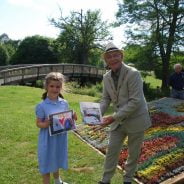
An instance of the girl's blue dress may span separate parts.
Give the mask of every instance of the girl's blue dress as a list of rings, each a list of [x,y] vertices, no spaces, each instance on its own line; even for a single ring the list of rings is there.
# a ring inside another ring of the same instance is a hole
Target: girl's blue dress
[[[68,167],[68,152],[67,133],[65,132],[57,135],[51,136],[49,134],[49,128],[40,128],[38,143],[38,155],[39,169],[41,174],[44,174],[57,171],[60,168],[67,169]],[[61,112],[69,110],[68,104],[66,100],[60,98],[59,97],[57,101],[53,101],[48,98],[45,99],[45,100],[40,103],[36,106],[36,116],[41,119],[43,120],[49,116],[49,115],[54,113]]]

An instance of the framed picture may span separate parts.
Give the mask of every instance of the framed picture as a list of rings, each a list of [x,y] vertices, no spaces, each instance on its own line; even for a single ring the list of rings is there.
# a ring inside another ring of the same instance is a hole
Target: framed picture
[[[101,124],[102,122],[102,117],[100,108],[100,104],[99,103],[89,102],[80,102],[80,108],[83,119],[84,124],[95,125]]]
[[[61,112],[49,115],[49,118],[51,122],[49,128],[49,132],[51,136],[62,133],[68,131],[76,129],[76,125],[74,120],[73,117],[73,112],[72,110],[68,110],[68,111]]]

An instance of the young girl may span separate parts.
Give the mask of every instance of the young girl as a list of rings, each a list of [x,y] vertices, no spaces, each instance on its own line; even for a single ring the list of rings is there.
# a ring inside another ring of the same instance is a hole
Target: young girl
[[[49,135],[49,128],[48,128],[50,123],[48,118],[50,114],[64,111],[69,110],[69,107],[67,101],[63,99],[63,97],[60,92],[63,87],[64,82],[64,78],[62,74],[57,72],[51,72],[46,76],[45,87],[46,92],[42,96],[43,101],[36,106],[36,118],[37,116],[36,123],[39,128],[40,128],[38,144],[38,152],[39,170],[43,177],[43,184],[50,184],[50,174],[52,171],[55,180],[55,184],[68,184],[65,182],[63,182],[59,176],[59,168],[68,169],[67,138],[67,132],[52,136]],[[77,117],[74,112],[74,118],[76,121]]]

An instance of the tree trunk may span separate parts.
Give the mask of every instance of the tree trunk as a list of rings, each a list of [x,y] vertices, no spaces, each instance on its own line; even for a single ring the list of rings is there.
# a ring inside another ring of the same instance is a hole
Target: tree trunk
[[[162,58],[162,75],[163,73],[162,78],[162,84],[161,89],[164,91],[168,90],[169,87],[168,84],[169,68],[169,60],[168,62],[167,58]]]
[[[161,87],[163,91],[168,91],[169,87],[168,85],[169,71],[170,58],[171,56],[172,48],[174,41],[174,37],[176,29],[176,25],[178,13],[179,1],[177,0],[174,3],[174,10],[172,16],[172,20],[170,24],[169,25],[169,34],[166,45],[166,47],[164,50],[164,45],[162,41],[161,40],[161,34],[159,30],[161,29],[162,31],[162,27],[160,27],[159,20],[159,15],[157,18],[157,34],[158,42],[160,50],[160,52],[162,60],[162,73],[163,71],[162,78],[162,85]]]
[[[84,48],[81,54],[82,62],[82,63],[86,65],[89,64],[88,61],[88,50],[87,52]]]

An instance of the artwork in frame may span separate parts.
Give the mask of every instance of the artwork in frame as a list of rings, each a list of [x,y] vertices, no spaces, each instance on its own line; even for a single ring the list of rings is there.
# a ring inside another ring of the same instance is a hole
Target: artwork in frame
[[[71,110],[67,110],[69,111],[60,112],[52,114],[49,115],[49,117],[51,124],[50,122],[49,130],[50,136],[56,135],[64,132],[76,129],[76,125],[74,120],[73,117],[73,111]]]
[[[100,108],[100,104],[99,103],[89,102],[80,102],[80,108],[83,119],[84,124],[93,125],[98,125],[102,123],[102,117]]]

